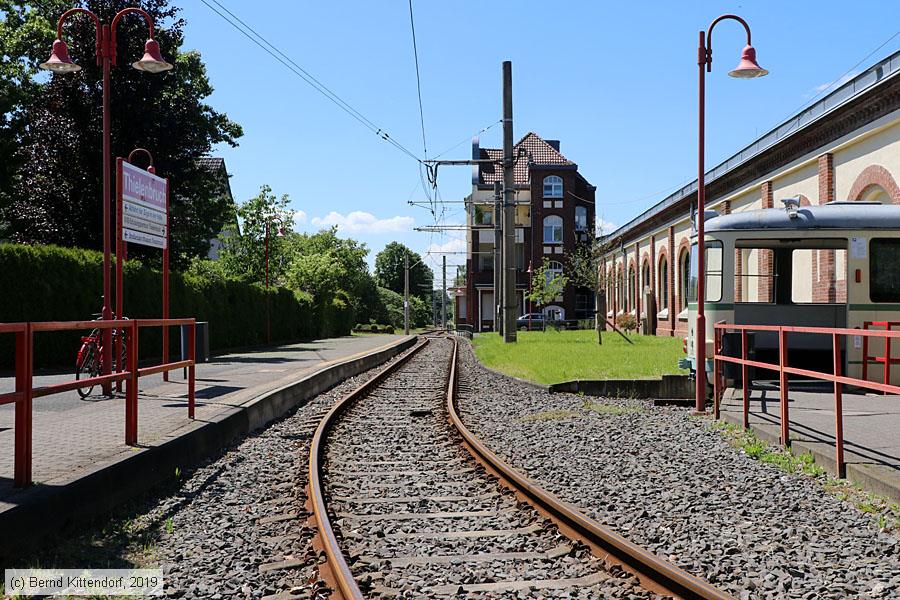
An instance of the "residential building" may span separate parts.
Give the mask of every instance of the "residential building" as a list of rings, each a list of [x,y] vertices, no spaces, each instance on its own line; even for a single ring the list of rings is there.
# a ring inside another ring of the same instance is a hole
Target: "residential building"
[[[562,295],[552,304],[540,307],[526,299],[530,286],[531,271],[538,270],[546,257],[551,268],[563,273],[576,244],[589,242],[594,234],[595,204],[595,188],[578,172],[578,165],[561,154],[559,141],[545,139],[530,131],[514,145],[515,168],[515,252],[517,316],[529,312],[543,312],[553,319],[587,319],[593,315],[594,301],[593,290],[567,285]],[[502,149],[481,148],[477,139],[473,143],[472,158],[481,161],[473,167],[472,192],[466,199],[467,229],[467,252],[464,294],[457,293],[457,324],[471,324],[478,331],[494,330],[498,300],[494,288],[495,197],[494,184],[503,180]]]
[[[801,205],[822,204],[837,200],[900,203],[900,51],[874,64],[769,131],[706,173],[707,209],[725,213],[781,207],[781,199],[798,198]],[[657,335],[684,335],[687,330],[687,305],[692,296],[690,286],[690,248],[697,197],[696,181],[663,199],[603,239],[608,249],[600,273],[606,285],[606,303],[609,319],[629,312],[648,322]],[[810,250],[794,268],[792,295],[800,302],[846,304],[845,250]],[[770,302],[765,293],[771,287],[764,283],[773,277],[772,250],[742,249],[733,256],[735,302]]]
[[[212,260],[218,260],[223,244],[223,240],[233,235],[240,235],[239,226],[236,207],[230,186],[230,176],[227,171],[224,159],[220,157],[201,157],[198,161],[201,168],[214,175],[217,185],[217,193],[226,198],[231,209],[228,217],[229,222],[223,229],[216,238],[209,240],[210,245],[207,257]]]

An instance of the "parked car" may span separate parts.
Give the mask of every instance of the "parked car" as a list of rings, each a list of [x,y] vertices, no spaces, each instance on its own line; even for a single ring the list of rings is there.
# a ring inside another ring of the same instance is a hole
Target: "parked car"
[[[520,316],[516,321],[516,328],[519,329],[543,329],[546,319],[544,313],[530,313]]]

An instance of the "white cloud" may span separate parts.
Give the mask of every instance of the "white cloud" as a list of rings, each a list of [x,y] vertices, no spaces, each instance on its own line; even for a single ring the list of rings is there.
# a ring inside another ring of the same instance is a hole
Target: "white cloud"
[[[415,222],[412,217],[398,216],[384,219],[380,219],[370,213],[363,211],[353,211],[345,215],[332,211],[322,217],[313,217],[311,221],[312,225],[318,227],[328,227],[336,225],[340,231],[347,233],[362,233],[377,234],[410,231]]]
[[[466,249],[466,242],[465,238],[454,238],[442,243],[432,243],[428,246],[427,251],[428,254],[439,255],[446,253],[454,254],[460,252],[464,252]]]
[[[302,210],[295,210],[293,214],[294,222],[296,224],[304,224],[307,222],[308,216],[306,212]]]
[[[612,232],[618,228],[616,224],[605,220],[599,217],[596,221],[596,229],[597,235],[606,235]]]
[[[842,76],[838,79],[836,81],[823,83],[813,88],[812,93],[806,95],[808,98],[819,94],[829,89],[832,91],[838,88],[858,75],[860,71],[852,70],[851,71]]]

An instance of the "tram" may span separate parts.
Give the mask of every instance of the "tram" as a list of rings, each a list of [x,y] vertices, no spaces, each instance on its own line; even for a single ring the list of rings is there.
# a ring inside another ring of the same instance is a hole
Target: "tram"
[[[720,215],[708,210],[705,225],[706,267],[706,370],[711,376],[715,323],[723,321],[732,324],[848,328],[867,328],[874,322],[900,322],[900,206],[860,201],[838,201],[816,206],[802,206],[799,198],[782,199],[783,207]],[[829,335],[792,333],[788,345],[788,365],[831,373],[832,343]],[[687,359],[681,365],[696,370],[695,347],[697,267],[696,232],[692,241],[688,307]],[[749,341],[751,359],[778,364],[777,332],[753,332]],[[844,336],[842,352],[843,374],[862,378],[863,347],[862,336]],[[723,340],[724,353],[740,356],[739,334],[725,334],[739,337]],[[871,340],[868,356],[884,356],[884,340]],[[868,379],[881,382],[883,369],[868,369]],[[726,368],[725,379],[739,379],[734,369]],[[894,371],[891,378],[896,382],[900,371]],[[891,351],[900,357],[900,347]]]

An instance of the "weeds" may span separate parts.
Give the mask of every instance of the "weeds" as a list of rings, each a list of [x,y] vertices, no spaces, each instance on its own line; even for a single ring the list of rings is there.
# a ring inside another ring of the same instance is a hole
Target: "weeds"
[[[582,405],[582,409],[599,414],[606,415],[612,415],[619,416],[629,414],[642,413],[643,409],[638,406],[629,405],[625,406],[594,402],[590,400],[585,400]]]
[[[900,533],[900,503],[890,503],[887,499],[864,491],[860,483],[834,479],[827,474],[824,468],[816,464],[813,455],[809,453],[796,455],[788,451],[768,444],[757,438],[753,430],[745,430],[736,424],[713,420],[707,427],[708,431],[718,432],[726,438],[729,444],[741,451],[749,457],[762,463],[769,464],[791,475],[803,474],[816,481],[824,491],[833,495],[837,500],[851,504],[859,511],[870,516],[879,530]]]
[[[172,517],[168,517],[165,521],[165,529],[166,533],[170,535],[172,534],[174,530],[174,526]]]

